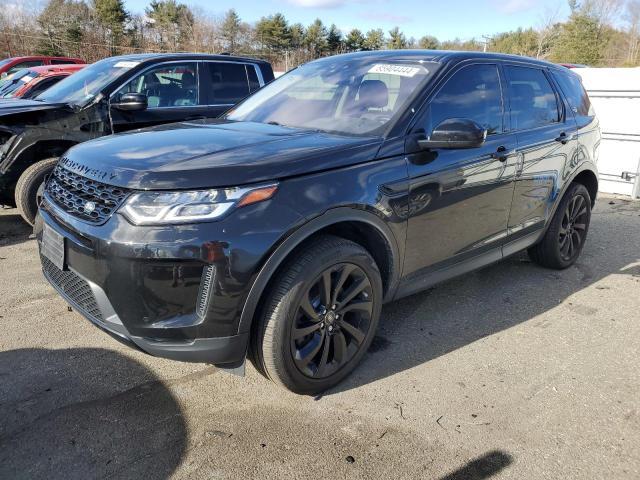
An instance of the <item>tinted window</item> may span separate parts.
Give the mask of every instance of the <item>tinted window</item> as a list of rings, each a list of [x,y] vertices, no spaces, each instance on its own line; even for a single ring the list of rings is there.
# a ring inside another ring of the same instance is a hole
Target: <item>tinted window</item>
[[[499,75],[496,65],[471,65],[461,69],[452,76],[439,91],[430,103],[427,130],[428,134],[444,120],[452,118],[464,118],[473,120],[485,128],[488,135],[502,132],[503,107]]]
[[[12,73],[21,69],[26,68],[37,66],[40,66],[44,65],[44,61],[40,60],[36,60],[38,61],[28,61],[19,63],[15,65],[8,70],[8,73]]]
[[[507,73],[511,102],[512,128],[516,130],[530,129],[554,123],[559,121],[559,111],[556,96],[547,78],[542,70],[534,68],[508,66],[504,68]]]
[[[247,75],[247,71],[244,64],[230,63],[221,63],[209,62],[209,75],[207,85],[209,89],[209,95],[210,103],[215,104],[234,104],[249,94],[249,83]]]
[[[256,68],[258,68],[253,66],[255,65],[246,65],[246,70],[248,75],[250,91],[252,92],[257,90],[261,87],[260,86],[259,80],[256,72]]]
[[[184,106],[193,106],[198,105],[198,80],[196,63],[172,63],[160,65],[145,71],[135,77],[122,88],[118,93],[143,93],[147,96],[149,108]]]
[[[579,77],[576,75],[568,73],[552,72],[555,78],[566,97],[570,106],[571,106],[575,113],[581,116],[588,116],[590,111],[591,106],[590,101]]]
[[[74,64],[76,62],[65,59],[53,59],[49,62],[53,65]]]
[[[61,76],[59,77],[53,77],[45,79],[39,82],[30,90],[22,97],[24,98],[31,98],[39,94],[52,86],[57,83],[65,77]]]

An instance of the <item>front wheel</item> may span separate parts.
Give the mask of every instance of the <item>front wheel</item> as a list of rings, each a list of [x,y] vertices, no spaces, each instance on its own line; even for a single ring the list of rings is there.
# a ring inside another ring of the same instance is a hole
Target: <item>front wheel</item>
[[[53,170],[59,158],[48,158],[50,159],[41,160],[30,166],[22,173],[18,180],[15,191],[15,199],[18,210],[23,219],[31,225],[34,225],[38,207],[38,192],[47,175]]]
[[[316,394],[337,384],[353,370],[366,352],[373,338],[379,319],[382,301],[382,284],[377,264],[362,246],[348,240],[330,236],[324,236],[314,241],[292,258],[277,277],[266,300],[265,308],[254,335],[254,359],[259,369],[270,379],[297,393]]]
[[[563,197],[545,235],[539,243],[529,249],[528,253],[532,260],[539,264],[548,268],[563,269],[572,265],[578,258],[585,244],[591,217],[591,199],[588,191],[584,185],[574,183]]]

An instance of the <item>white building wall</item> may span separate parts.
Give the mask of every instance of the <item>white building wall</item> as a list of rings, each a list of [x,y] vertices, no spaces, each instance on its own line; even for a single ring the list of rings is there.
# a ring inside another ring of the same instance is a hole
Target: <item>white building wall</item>
[[[600,191],[619,194],[640,196],[640,125],[640,68],[579,68],[572,71],[580,75],[598,116],[602,133],[602,139],[599,151],[598,167],[600,174]]]

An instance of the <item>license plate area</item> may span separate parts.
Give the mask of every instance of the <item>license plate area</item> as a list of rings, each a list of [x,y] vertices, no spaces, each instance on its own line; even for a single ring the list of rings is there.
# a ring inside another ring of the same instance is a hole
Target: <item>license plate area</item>
[[[41,251],[42,255],[51,261],[55,266],[61,270],[65,270],[65,252],[64,237],[45,223],[43,229]]]

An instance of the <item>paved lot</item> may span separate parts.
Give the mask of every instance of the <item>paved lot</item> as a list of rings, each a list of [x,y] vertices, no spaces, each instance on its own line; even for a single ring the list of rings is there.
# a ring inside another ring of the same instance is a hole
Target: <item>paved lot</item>
[[[250,368],[245,379],[232,376],[205,365],[179,364],[128,350],[69,310],[41,277],[35,243],[12,209],[0,213],[0,478],[243,478],[311,478],[538,479],[640,479],[640,204],[605,197],[598,202],[588,243],[578,265],[561,272],[540,269],[521,256],[385,307],[381,329],[370,354],[352,377],[337,389],[317,398],[298,396],[279,390]]]

